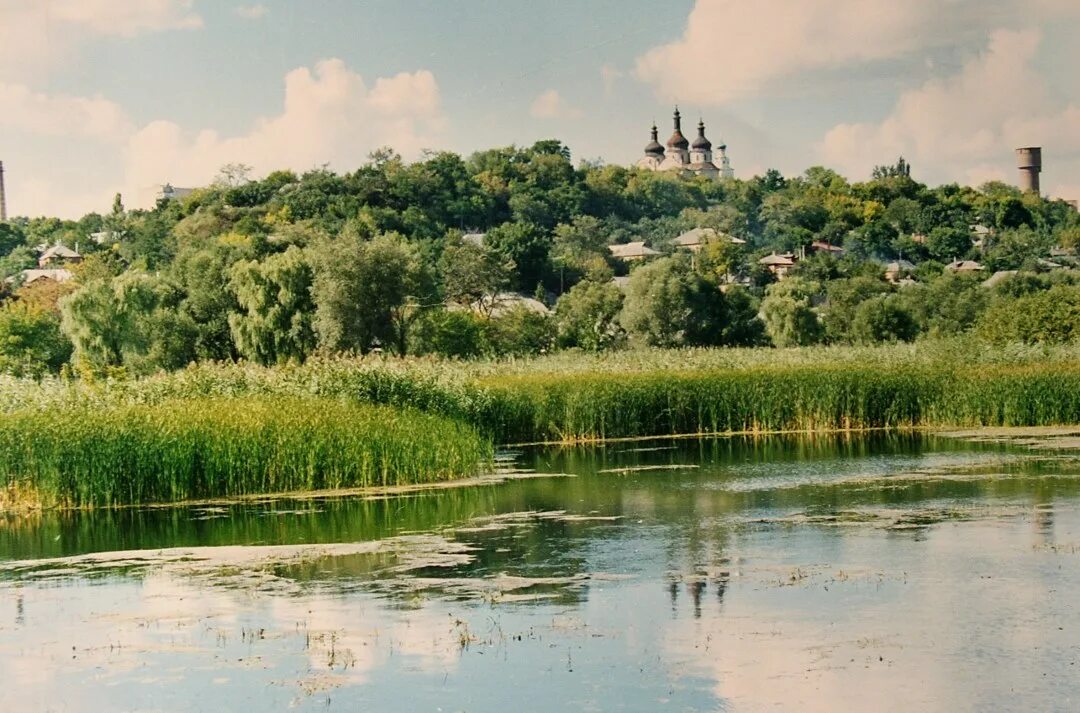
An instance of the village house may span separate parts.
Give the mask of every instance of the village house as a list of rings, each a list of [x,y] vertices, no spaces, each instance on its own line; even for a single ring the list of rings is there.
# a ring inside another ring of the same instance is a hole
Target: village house
[[[643,261],[653,257],[659,256],[661,253],[645,245],[645,241],[637,241],[624,244],[617,244],[609,245],[608,248],[613,257],[628,262]]]
[[[975,261],[967,260],[958,260],[946,265],[944,269],[950,272],[961,274],[968,274],[980,272],[985,270],[984,266]]]
[[[77,247],[73,250],[57,242],[55,245],[44,250],[40,255],[38,259],[38,264],[40,268],[45,268],[52,264],[76,264],[82,262],[83,257],[78,251]]]
[[[767,270],[779,279],[784,279],[796,263],[795,257],[792,253],[779,254],[773,253],[762,258],[757,263],[767,268]]]
[[[673,240],[672,244],[678,248],[683,248],[696,253],[710,240],[722,239],[734,244],[741,245],[747,242],[744,240],[711,228],[694,228],[682,234]]]

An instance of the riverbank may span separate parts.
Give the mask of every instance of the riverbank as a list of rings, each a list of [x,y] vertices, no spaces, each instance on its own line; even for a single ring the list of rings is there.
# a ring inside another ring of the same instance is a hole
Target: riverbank
[[[39,498],[72,506],[161,502],[279,492],[422,483],[476,475],[490,459],[495,443],[572,443],[673,435],[853,432],[936,428],[1043,427],[1080,424],[1080,349],[1019,347],[977,351],[961,341],[887,347],[780,350],[650,350],[570,359],[565,354],[529,361],[468,363],[426,360],[336,359],[272,368],[233,364],[203,364],[145,379],[5,381],[0,399],[0,448],[9,490],[23,500]]]

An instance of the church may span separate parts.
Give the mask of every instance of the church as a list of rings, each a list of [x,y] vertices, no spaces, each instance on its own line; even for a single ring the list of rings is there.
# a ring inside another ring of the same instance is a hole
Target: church
[[[718,146],[719,158],[719,167],[714,161],[713,144],[705,137],[705,126],[703,121],[699,121],[697,138],[691,143],[683,134],[681,128],[681,114],[676,106],[674,114],[674,132],[668,141],[666,148],[658,142],[658,129],[654,123],[651,133],[651,141],[645,146],[645,156],[636,163],[639,168],[655,171],[677,171],[689,174],[705,176],[711,179],[734,178],[734,173],[726,153],[726,145],[722,143]]]

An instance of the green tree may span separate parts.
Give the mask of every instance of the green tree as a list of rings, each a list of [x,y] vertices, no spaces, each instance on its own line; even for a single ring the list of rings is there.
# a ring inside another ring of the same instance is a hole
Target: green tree
[[[322,349],[329,351],[352,351],[366,353],[378,345],[402,355],[407,351],[408,320],[415,312],[423,278],[423,263],[418,249],[399,234],[380,234],[370,241],[357,237],[340,236],[337,240],[325,240],[310,251],[310,259],[315,268],[312,292],[316,306],[314,326]]]
[[[600,351],[616,347],[625,341],[626,335],[618,319],[623,306],[624,296],[621,290],[612,282],[600,283],[584,281],[579,283],[557,301],[555,310],[559,344],[565,347],[576,347],[588,351]]]
[[[237,350],[246,358],[261,364],[283,363],[291,360],[302,361],[316,348],[316,337],[313,325],[314,305],[311,293],[313,275],[311,267],[300,248],[291,245],[285,252],[271,255],[261,262],[253,260],[237,262],[231,267],[229,287],[236,297],[239,309],[229,315],[228,321]]]
[[[667,347],[716,345],[729,344],[735,338],[743,339],[749,325],[740,323],[745,316],[746,301],[729,302],[723,291],[692,269],[687,255],[679,254],[671,257],[658,259],[633,271],[627,286],[624,307],[619,320],[628,333],[650,345]]]
[[[793,277],[768,287],[761,308],[766,331],[775,346],[782,347],[803,346],[818,343],[824,337],[824,328],[812,306],[812,298],[819,291],[818,285]]]
[[[136,373],[144,373],[159,369],[175,369],[183,366],[195,358],[191,345],[194,326],[174,311],[180,295],[176,287],[161,277],[138,271],[130,271],[110,280],[102,280],[89,283],[60,301],[61,328],[74,346],[74,361],[83,366],[98,369],[114,366],[126,366]]]
[[[518,304],[493,318],[490,323],[490,332],[492,345],[497,354],[512,355],[535,355],[550,351],[554,346],[556,335],[555,322],[549,314],[539,312],[522,304]]]
[[[451,302],[488,311],[495,306],[495,296],[509,286],[514,264],[495,251],[487,247],[465,242],[457,237],[446,246],[440,259],[439,264],[443,293],[446,299]]]
[[[47,373],[56,373],[71,356],[72,346],[69,340],[61,333],[59,316],[54,313],[39,309],[31,308],[19,303],[0,306],[0,372],[22,377],[39,377]]]
[[[918,326],[910,311],[897,302],[894,297],[887,295],[879,295],[861,302],[855,312],[851,327],[851,335],[854,342],[866,344],[901,341],[906,342],[914,340],[918,333]]]
[[[958,259],[964,259],[971,252],[973,243],[970,232],[966,229],[946,226],[939,226],[932,229],[927,237],[926,246],[929,253],[932,258],[941,262],[948,263]]]
[[[857,341],[852,329],[856,314],[861,304],[870,299],[891,291],[892,287],[880,277],[872,277],[863,275],[845,279],[840,279],[828,282],[826,287],[827,301],[822,320],[826,335],[831,341],[838,342]]]
[[[415,354],[437,354],[444,357],[466,359],[480,356],[490,350],[490,321],[477,315],[470,310],[454,309],[455,310],[433,309],[422,312],[409,326],[409,351]]]
[[[1080,286],[1070,285],[1058,285],[1044,291],[1028,294],[1015,298],[1003,298],[996,301],[979,319],[976,329],[977,334],[988,341],[998,344],[1021,342],[1032,344],[1060,344],[1074,342],[1080,339]]]

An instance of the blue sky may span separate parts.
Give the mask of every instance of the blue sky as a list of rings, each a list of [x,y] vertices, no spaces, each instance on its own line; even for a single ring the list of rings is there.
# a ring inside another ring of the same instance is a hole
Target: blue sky
[[[774,166],[790,174],[823,163],[856,178],[902,153],[912,161],[917,178],[930,182],[1012,179],[1011,147],[1032,144],[1044,145],[1044,189],[1062,197],[1080,197],[1080,54],[1080,4],[1069,0],[841,0],[673,0],[663,3],[634,0],[273,0],[245,3],[228,0],[0,0],[0,158],[6,165],[11,213],[72,215],[109,208],[113,192],[122,191],[129,206],[147,204],[155,183],[198,184],[212,180],[218,166],[231,161],[249,163],[258,175],[283,166],[299,170],[327,163],[340,171],[356,167],[373,148],[389,143],[410,159],[427,147],[461,152],[555,136],[570,145],[576,157],[628,164],[638,158],[653,118],[667,134],[672,106],[677,100],[690,123],[704,116],[712,139],[725,138],[737,175],[748,176]]]

